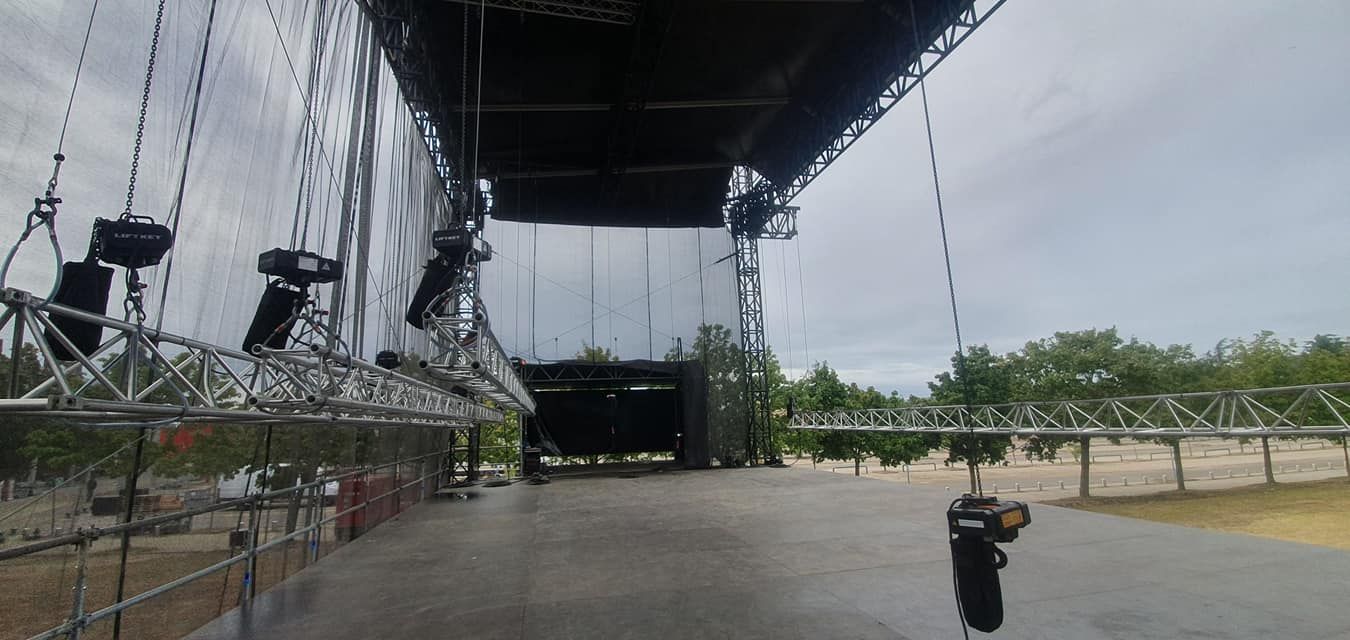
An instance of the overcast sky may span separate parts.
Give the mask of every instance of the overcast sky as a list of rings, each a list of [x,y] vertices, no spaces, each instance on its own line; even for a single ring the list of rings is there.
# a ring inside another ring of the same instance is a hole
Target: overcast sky
[[[1191,343],[1203,352],[1219,340],[1269,329],[1298,340],[1320,333],[1349,333],[1350,295],[1347,291],[1350,184],[1350,4],[1339,2],[1013,0],[1003,7],[932,74],[928,88],[965,342],[1007,351],[1060,330],[1110,327],[1158,344]],[[918,93],[908,96],[799,197],[801,238],[790,244],[764,242],[765,302],[769,343],[794,375],[810,361],[826,360],[848,380],[906,394],[926,392],[925,383],[947,366],[954,342]],[[231,345],[238,340],[263,281],[251,269],[256,252],[284,243],[293,212],[302,104],[263,5],[249,2],[227,6],[207,73],[211,87],[202,117],[203,153],[195,157],[167,328]],[[591,338],[591,284],[599,307],[594,339],[629,357],[662,356],[679,337],[688,343],[698,322],[732,323],[736,313],[729,261],[687,279],[731,250],[721,230],[655,232],[597,230],[592,251],[587,228],[547,229],[536,244],[523,226],[494,223],[488,233],[501,254],[486,273],[485,292],[496,330],[508,350],[537,358],[566,357]],[[0,72],[7,88],[0,100],[0,192],[13,223],[45,179],[89,6],[88,0],[23,0],[0,7]],[[81,254],[89,219],[119,211],[153,3],[100,13],[68,140],[63,237],[68,254]],[[177,181],[181,132],[205,10],[172,3],[150,119],[137,208],[163,216]],[[410,242],[386,262],[377,232],[371,279],[388,282],[431,253],[428,245]],[[290,53],[303,75],[308,31],[293,2],[276,2]],[[41,291],[50,281],[50,259],[40,247],[21,253],[12,282]],[[333,117],[325,149],[340,157],[343,118]],[[329,192],[314,228],[331,230],[335,208]],[[380,143],[388,149],[398,127],[387,117]],[[399,309],[379,310],[372,327],[402,315]],[[648,265],[652,284],[650,332],[645,294]],[[345,73],[332,73],[339,99]],[[530,278],[531,264],[547,279]]]
[[[1350,299],[1344,282],[1350,273],[1350,86],[1350,4],[1342,2],[1133,2],[1021,0],[1007,3],[930,76],[928,87],[964,339],[1005,352],[1059,330],[1111,327],[1157,344],[1192,343],[1202,352],[1221,339],[1268,329],[1301,340],[1318,333],[1349,333]],[[934,373],[946,368],[954,343],[920,103],[917,92],[906,98],[798,198],[811,360],[827,359],[847,380],[920,394]],[[771,340],[782,358],[787,351],[780,288],[777,302],[767,304]],[[797,337],[793,349],[801,363],[806,345]]]

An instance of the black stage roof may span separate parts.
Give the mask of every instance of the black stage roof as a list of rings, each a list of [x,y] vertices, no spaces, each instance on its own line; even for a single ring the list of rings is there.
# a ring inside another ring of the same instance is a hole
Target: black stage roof
[[[466,143],[470,158],[476,145],[480,176],[493,181],[495,219],[586,225],[671,227],[720,226],[733,165],[749,165],[780,189],[812,169],[812,162],[881,95],[917,55],[909,0],[495,0],[487,2],[481,42],[481,109],[475,109],[479,42],[479,2],[429,1],[409,3],[408,25],[416,25],[425,62],[420,90],[434,96],[446,148],[460,148],[465,53],[468,49]],[[971,5],[971,0],[913,0],[919,38],[926,48]]]

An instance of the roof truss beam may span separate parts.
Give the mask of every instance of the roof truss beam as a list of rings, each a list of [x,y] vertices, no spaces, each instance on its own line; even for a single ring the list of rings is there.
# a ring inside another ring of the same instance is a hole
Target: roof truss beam
[[[444,0],[448,2],[564,18],[621,25],[631,25],[635,22],[640,3],[636,0]]]

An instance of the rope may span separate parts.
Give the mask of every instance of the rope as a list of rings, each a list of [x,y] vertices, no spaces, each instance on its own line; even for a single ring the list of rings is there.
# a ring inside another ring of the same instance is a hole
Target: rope
[[[594,226],[590,226],[590,237],[589,247],[590,253],[590,294],[589,298],[591,305],[591,316],[590,320],[591,336],[591,347],[595,348],[595,326],[596,318],[595,282],[594,265],[595,261],[594,252],[595,247],[594,234]]]
[[[308,127],[305,132],[305,161],[298,187],[296,208],[291,241],[291,248],[295,248],[295,227],[300,226],[299,246],[301,250],[306,249],[311,216],[314,186],[314,153],[321,136],[318,127]],[[316,96],[320,89],[323,64],[326,51],[326,23],[325,19],[327,0],[319,0],[316,12],[310,70],[308,84],[307,105],[317,105]],[[303,225],[300,225],[301,202],[303,201]],[[305,118],[311,118],[309,107]]]
[[[651,298],[651,283],[650,266],[649,243],[649,228],[644,227],[644,262],[646,277],[645,283],[646,289],[646,302],[649,354],[649,359],[654,360],[654,353],[652,325]],[[700,256],[700,264],[703,263]]]
[[[98,6],[99,0],[93,0],[84,38],[73,81],[57,145],[57,155],[62,153],[64,140],[73,106],[73,102],[79,82],[81,72],[91,34],[95,16]]]
[[[804,280],[802,272],[800,246],[800,236],[794,240],[794,245],[796,252],[799,290],[799,299],[802,317],[802,336],[804,348],[805,364],[801,374],[803,378],[813,364],[810,358],[808,337],[809,333],[807,325],[807,304],[804,289]]]
[[[93,0],[84,37],[58,139],[57,149],[53,156],[54,164],[53,172],[48,182],[44,197],[35,199],[34,208],[29,212],[26,227],[7,253],[0,270],[0,288],[4,288],[8,273],[19,248],[37,228],[45,225],[48,229],[48,237],[54,253],[56,270],[53,284],[47,296],[48,301],[54,298],[59,290],[62,282],[63,257],[58,238],[55,223],[57,212],[56,204],[60,204],[60,199],[55,197],[60,168],[65,159],[62,149],[79,81],[98,6],[98,0]]]
[[[919,72],[919,85],[927,137],[944,261],[947,284],[957,350],[957,367],[962,382],[961,386],[964,403],[968,411],[973,405],[973,401],[961,331],[948,238],[938,172],[930,110],[926,92],[926,87],[922,56],[922,46],[919,39],[913,1],[910,1],[911,24],[916,50],[916,62]],[[978,463],[974,460],[978,443],[972,422],[970,426],[970,450],[967,456],[967,461],[975,476],[974,490],[982,496],[982,488],[979,478]]]
[[[700,268],[699,286],[700,300],[700,331],[706,324],[706,312],[705,291],[703,279]],[[703,258],[701,234],[701,227],[696,227],[698,264],[703,265]],[[650,283],[648,287],[650,290]]]
[[[778,242],[779,247],[780,269],[783,276],[782,280],[784,292],[785,320],[785,324],[788,347],[787,353],[789,370],[795,369],[792,335],[792,331],[790,307],[790,292],[788,280],[789,280],[787,269],[786,252],[782,242]]]
[[[172,237],[178,238],[186,180],[188,175],[200,104],[205,70],[214,20],[217,1],[211,0],[203,40],[203,44],[189,120],[182,167],[170,221]],[[156,315],[156,330],[158,331],[162,326],[173,263],[174,252],[171,248],[165,260],[165,269],[160,299]]]
[[[311,129],[317,130],[318,125],[312,116],[312,109],[304,89],[301,85],[298,76],[282,35],[277,19],[269,0],[264,0],[280,46],[295,86],[299,93],[306,113],[306,119]],[[332,161],[325,152],[323,144],[321,135],[318,139],[318,157],[323,160],[327,166],[331,184],[336,188],[340,188],[340,184],[337,179]]]
[[[479,9],[479,30],[475,100],[474,133],[473,164],[472,171],[473,178],[471,210],[476,221],[478,213],[478,194],[479,184],[478,177],[479,153],[479,135],[481,123],[481,102],[485,13],[485,0],[480,0]],[[481,234],[482,229],[475,229],[476,234]]]

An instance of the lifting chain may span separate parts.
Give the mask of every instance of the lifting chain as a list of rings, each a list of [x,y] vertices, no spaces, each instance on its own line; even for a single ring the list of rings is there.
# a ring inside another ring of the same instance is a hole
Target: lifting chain
[[[135,189],[144,134],[144,130],[152,87],[155,64],[160,37],[165,4],[165,0],[159,0],[140,106],[127,193],[124,212],[121,217],[126,219],[131,217]]]

